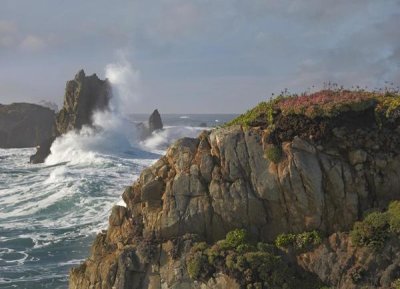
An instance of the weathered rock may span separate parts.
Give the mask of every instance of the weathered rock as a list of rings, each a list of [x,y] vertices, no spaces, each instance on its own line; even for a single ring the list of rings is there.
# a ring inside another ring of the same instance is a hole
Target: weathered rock
[[[111,89],[107,80],[100,80],[95,73],[90,76],[86,76],[84,71],[80,70],[76,75],[74,79],[67,82],[65,92],[63,108],[58,112],[57,117],[56,125],[59,134],[63,134],[70,130],[79,129],[84,125],[90,125],[92,122],[92,116],[95,111],[108,109],[108,105],[111,95]]]
[[[183,259],[191,243],[184,241],[186,247],[176,259],[172,258],[174,250],[168,247],[173,240],[177,240],[188,234],[200,240],[214,242],[224,238],[227,232],[236,228],[245,228],[253,241],[272,241],[279,233],[319,230],[327,234],[349,230],[367,209],[385,207],[391,199],[399,199],[400,180],[398,176],[400,169],[400,152],[395,149],[400,146],[400,136],[390,129],[339,127],[337,135],[326,132],[330,137],[322,143],[320,138],[318,143],[309,138],[296,136],[295,132],[283,142],[278,144],[282,149],[282,158],[278,164],[267,159],[264,149],[269,146],[270,131],[259,128],[243,128],[238,125],[201,133],[197,139],[184,138],[170,146],[165,156],[152,166],[144,170],[138,180],[124,192],[123,198],[127,206],[127,212],[120,227],[111,226],[103,245],[112,248],[106,254],[100,249],[93,250],[99,257],[86,261],[82,267],[71,272],[71,288],[113,288],[116,283],[112,281],[100,287],[95,280],[106,280],[110,271],[105,272],[95,271],[98,267],[109,266],[109,258],[117,260],[121,250],[130,246],[139,246],[146,236],[155,236],[160,251],[155,261],[141,263],[147,267],[141,288],[203,288],[223,286],[234,280],[211,280],[201,284],[188,278]],[[306,270],[316,273],[322,280],[339,288],[348,288],[346,262],[354,262],[346,259],[353,252],[346,238],[341,237],[335,241],[333,236],[330,245],[321,249],[320,256],[298,257],[298,261]],[[389,265],[379,273],[379,282],[386,284],[394,278],[392,272],[397,268]],[[379,152],[365,146],[365,137],[382,141]],[[141,228],[140,233],[134,237],[128,226]],[[87,285],[79,287],[88,274],[93,278]],[[324,256],[332,261],[323,265]],[[350,157],[348,152],[360,150]],[[338,259],[340,265],[334,264]],[[397,263],[391,259],[392,265]]]
[[[32,163],[39,163],[44,162],[47,156],[51,153],[50,149],[51,145],[55,138],[71,130],[77,130],[81,129],[83,125],[92,125],[92,116],[95,111],[100,111],[108,109],[109,101],[111,97],[111,88],[109,82],[106,80],[100,80],[95,73],[91,76],[86,76],[83,70],[80,70],[76,75],[74,79],[67,82],[65,91],[63,108],[57,113],[55,121],[54,123],[54,119],[50,122],[51,126],[55,126],[55,130],[53,130],[51,135],[46,138],[41,142],[37,152],[31,156],[30,161]]]
[[[302,253],[297,256],[297,261],[299,265],[308,271],[314,273],[325,283],[335,288],[341,289],[370,288],[391,288],[391,284],[395,279],[400,278],[400,242],[397,240],[392,240],[387,243],[384,248],[378,251],[368,247],[357,247],[352,244],[348,234],[344,233],[335,233],[328,238],[324,243],[311,252]]]
[[[39,145],[51,137],[54,133],[55,125],[54,126],[55,114],[51,109],[36,104],[20,103],[14,103],[9,105],[0,105],[0,148],[15,148],[34,147]]]
[[[150,133],[154,132],[152,131],[163,129],[163,125],[160,114],[159,113],[157,109],[156,108],[150,116],[148,121],[149,129]]]
[[[354,150],[349,152],[349,160],[351,164],[351,165],[355,165],[364,163],[365,162],[367,158],[367,154],[364,150],[358,149],[359,150]]]
[[[139,137],[142,141],[143,140],[149,137],[154,131],[161,130],[163,129],[163,125],[162,120],[160,114],[156,108],[150,116],[147,124],[145,124],[141,122],[136,125],[137,130],[139,133]]]
[[[51,149],[51,146],[54,141],[55,137],[50,137],[42,142],[37,146],[37,150],[35,154],[31,156],[30,155],[30,160],[29,162],[33,164],[43,163],[47,157],[51,152],[50,147]]]

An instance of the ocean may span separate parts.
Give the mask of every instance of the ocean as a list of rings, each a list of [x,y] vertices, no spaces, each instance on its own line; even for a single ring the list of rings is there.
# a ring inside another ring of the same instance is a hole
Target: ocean
[[[88,257],[91,244],[95,237],[96,233],[107,228],[108,216],[113,205],[123,203],[121,197],[124,187],[131,185],[143,169],[153,163],[164,154],[168,144],[181,137],[196,137],[202,130],[222,124],[236,116],[225,114],[166,114],[162,116],[165,127],[163,131],[155,133],[145,141],[138,141],[135,132],[135,122],[147,120],[148,115],[137,114],[123,120],[116,123],[104,117],[101,131],[85,127],[79,134],[71,132],[57,140],[52,147],[53,154],[43,164],[33,165],[28,163],[29,156],[34,153],[35,148],[17,149],[0,149],[0,288],[68,288],[68,276],[70,268],[79,264]]]

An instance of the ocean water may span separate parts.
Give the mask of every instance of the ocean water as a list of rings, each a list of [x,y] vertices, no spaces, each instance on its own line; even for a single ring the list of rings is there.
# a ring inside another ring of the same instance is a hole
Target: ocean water
[[[81,133],[70,133],[56,141],[52,148],[53,153],[44,164],[32,165],[27,163],[34,149],[0,149],[0,288],[68,288],[68,273],[71,267],[76,266],[88,257],[91,244],[97,232],[107,228],[108,216],[113,205],[122,203],[121,195],[125,186],[131,185],[143,169],[153,163],[164,153],[167,146],[176,139],[184,136],[195,137],[205,128],[198,125],[204,123],[209,127],[219,125],[235,117],[235,115],[162,115],[165,126],[164,130],[154,134],[143,143],[135,139],[134,122],[147,120],[148,115],[133,115],[129,121],[124,120],[124,126],[102,116],[103,125],[101,130],[83,129]]]

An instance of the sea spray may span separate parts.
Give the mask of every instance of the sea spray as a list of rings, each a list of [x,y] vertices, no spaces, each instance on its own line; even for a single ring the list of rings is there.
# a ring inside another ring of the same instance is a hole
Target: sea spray
[[[165,126],[163,131],[155,132],[143,145],[142,149],[133,146],[131,154],[113,153],[125,150],[123,142],[115,140],[115,135],[109,135],[104,132],[113,132],[115,128],[121,127],[120,121],[130,126],[122,117],[118,118],[105,114],[93,121],[102,126],[102,131],[84,128],[78,137],[74,131],[64,135],[62,141],[54,143],[54,148],[59,150],[53,155],[60,157],[53,165],[43,164],[33,165],[26,163],[27,157],[33,153],[34,148],[24,149],[0,149],[0,221],[0,288],[68,288],[68,272],[73,265],[77,265],[87,257],[96,232],[106,228],[111,207],[116,204],[123,205],[120,195],[126,186],[131,185],[143,169],[156,161],[161,156],[156,152],[165,153],[166,144],[178,137],[195,136],[202,128],[192,128],[200,123],[213,123],[214,119],[228,121],[236,116],[216,115],[189,115],[190,119],[182,119],[177,115],[166,115],[164,119]],[[146,121],[147,115],[140,119],[136,121]],[[121,144],[119,149],[111,146]],[[109,145],[103,144],[108,140]]]
[[[112,87],[112,96],[110,101],[108,110],[94,112],[92,118],[92,126],[83,126],[80,131],[71,131],[55,140],[51,148],[51,155],[45,160],[46,165],[52,165],[64,162],[71,162],[74,164],[100,162],[99,153],[106,154],[113,154],[124,153],[132,149],[136,142],[136,127],[134,123],[130,121],[128,115],[131,111],[131,107],[138,98],[138,94],[136,91],[138,84],[139,72],[134,70],[124,56],[116,63],[107,65],[105,71],[106,76]]]
[[[175,140],[181,137],[197,137],[199,133],[203,130],[208,129],[203,127],[178,126],[165,126],[163,130],[159,130],[155,131],[146,139],[140,142],[141,148],[156,151],[161,154],[168,146],[170,144]]]

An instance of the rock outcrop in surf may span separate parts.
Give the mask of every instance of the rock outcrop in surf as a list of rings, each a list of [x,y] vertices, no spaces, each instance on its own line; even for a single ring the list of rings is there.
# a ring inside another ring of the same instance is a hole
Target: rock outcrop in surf
[[[0,104],[0,148],[16,148],[35,147],[53,135],[55,127],[55,112],[47,108],[39,105],[26,103],[15,103],[8,105],[4,105]]]
[[[160,113],[159,113],[158,109],[155,109],[150,116],[147,124],[142,123],[137,124],[137,127],[139,134],[140,139],[143,140],[149,137],[155,131],[164,129],[163,128],[163,124]]]
[[[375,247],[364,247],[348,236],[354,224],[368,212],[385,210],[392,200],[400,200],[400,96],[395,93],[375,93],[339,90],[320,92],[305,96],[282,97],[260,105],[221,128],[202,132],[198,138],[183,138],[171,145],[164,156],[153,165],[143,171],[138,179],[122,194],[127,207],[115,206],[110,215],[108,229],[97,236],[88,259],[80,266],[72,270],[70,276],[70,289],[117,288],[152,289],[177,288],[321,288],[324,284],[336,288],[389,288],[400,276],[400,258],[394,250],[400,247],[400,239],[395,230],[387,237],[378,240],[385,255],[379,259]],[[385,222],[366,226],[375,230],[389,230]],[[241,231],[237,229],[245,229],[249,240],[244,243]]]
[[[99,79],[97,75],[86,76],[84,70],[80,70],[76,75],[74,79],[67,82],[65,91],[63,108],[56,114],[55,125],[55,133],[41,143],[35,155],[31,155],[30,162],[33,163],[42,163],[50,153],[50,147],[55,138],[72,130],[80,130],[83,125],[92,125],[92,116],[95,111],[100,111],[108,109],[108,105],[111,97],[111,87],[108,81]]]
[[[154,131],[158,130],[163,129],[163,125],[160,114],[158,111],[158,109],[155,109],[151,115],[150,115],[148,123],[150,132],[151,133]]]

